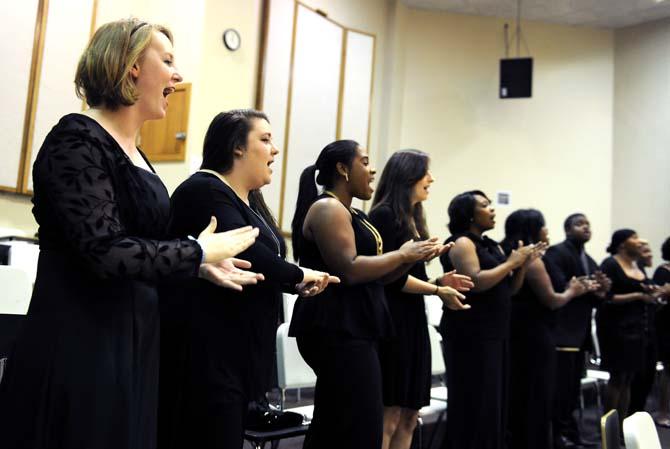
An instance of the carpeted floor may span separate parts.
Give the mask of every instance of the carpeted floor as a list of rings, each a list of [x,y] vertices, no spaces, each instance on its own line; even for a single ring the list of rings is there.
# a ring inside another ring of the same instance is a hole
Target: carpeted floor
[[[437,415],[425,417],[420,438],[417,432],[413,449],[439,449],[444,435],[444,420],[436,425]],[[585,391],[585,409],[581,420],[582,432],[587,439],[594,441],[600,441],[599,425],[601,413],[598,409],[594,391]],[[313,389],[302,389],[299,399],[295,391],[287,392],[286,405],[287,408],[313,403]],[[277,446],[281,449],[297,449],[302,448],[303,436],[282,440]],[[663,449],[670,449],[670,429],[657,427]],[[657,389],[654,389],[647,403],[647,410],[653,415],[657,409]],[[252,447],[248,442],[244,449]],[[419,437],[422,443],[420,448],[418,444]],[[600,444],[594,448],[601,448]],[[271,401],[276,398],[270,397]],[[432,446],[428,445],[432,442]]]

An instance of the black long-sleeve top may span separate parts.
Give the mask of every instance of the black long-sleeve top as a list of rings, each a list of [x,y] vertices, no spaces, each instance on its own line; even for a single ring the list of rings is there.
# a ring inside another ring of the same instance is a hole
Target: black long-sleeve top
[[[592,310],[601,301],[593,294],[586,294],[573,299],[564,306],[554,312],[556,321],[554,331],[557,347],[567,347],[582,348],[588,343],[590,334]],[[549,248],[543,259],[554,289],[558,293],[564,292],[571,278],[592,274],[598,270],[598,266],[592,258],[584,252],[582,257],[583,248],[579,248],[575,243],[569,240],[560,243]]]
[[[197,332],[209,337],[203,339],[205,345],[212,345],[206,351],[211,358],[218,358],[225,361],[227,366],[223,370],[243,383],[249,395],[262,394],[270,385],[274,363],[275,337],[282,291],[291,289],[304,278],[299,267],[284,260],[285,246],[282,237],[260,218],[260,214],[242,201],[229,186],[213,174],[197,172],[178,187],[171,199],[172,210],[169,229],[172,236],[197,235],[210,221],[211,215],[217,218],[217,233],[249,225],[259,227],[260,233],[253,246],[236,256],[251,262],[253,271],[262,273],[266,279],[256,285],[245,286],[242,292],[218,287],[202,279],[190,280],[181,291],[185,306],[190,304],[192,327],[198,328]]]

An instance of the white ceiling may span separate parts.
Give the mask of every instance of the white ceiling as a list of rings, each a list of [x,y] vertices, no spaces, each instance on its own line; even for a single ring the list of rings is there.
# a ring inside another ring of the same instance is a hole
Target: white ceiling
[[[521,0],[521,19],[541,21],[572,25],[617,28],[670,17],[670,0]],[[517,0],[401,0],[405,5],[415,8],[446,11],[455,13],[502,17],[516,17],[517,11]]]

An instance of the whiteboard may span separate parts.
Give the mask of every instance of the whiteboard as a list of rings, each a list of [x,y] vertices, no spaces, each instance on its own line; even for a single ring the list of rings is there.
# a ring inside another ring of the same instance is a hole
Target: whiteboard
[[[31,69],[34,34],[38,4],[38,0],[25,0],[20,2],[15,2],[9,7],[3,8],[4,14],[3,25],[0,29],[0,52],[6,69],[3,74],[4,79],[0,86],[0,97],[3,103],[3,111],[0,115],[0,147],[2,162],[0,166],[0,186],[13,189],[17,189],[25,117]]]
[[[281,229],[290,233],[290,224],[293,217],[299,184],[299,177],[304,168],[314,163],[321,150],[329,143],[336,140],[341,66],[342,61],[343,29],[315,12],[299,4],[297,10],[295,45],[292,78],[291,104],[288,131],[288,145],[284,150],[286,159],[285,191]]]
[[[74,79],[79,59],[89,40],[93,7],[93,0],[50,0],[47,18],[43,58],[41,69],[35,119],[34,131],[31,152],[31,167],[46,136],[64,114],[82,111],[82,100],[78,99],[75,93]],[[32,190],[32,169],[31,169],[27,188]]]
[[[374,37],[354,31],[348,30],[346,40],[346,51],[343,94],[340,138],[355,140],[366,149],[369,144],[368,139],[369,122],[371,101],[374,58]]]
[[[287,114],[288,95],[290,72],[290,62],[292,43],[292,34],[295,4],[294,0],[273,0],[270,4],[270,9],[266,50],[264,62],[265,68],[263,75],[263,99],[261,108],[267,114],[271,124],[273,140],[280,152],[275,158],[273,169],[272,182],[263,188],[264,199],[277,219],[280,208],[280,198],[282,178],[282,166],[284,155],[284,144]]]

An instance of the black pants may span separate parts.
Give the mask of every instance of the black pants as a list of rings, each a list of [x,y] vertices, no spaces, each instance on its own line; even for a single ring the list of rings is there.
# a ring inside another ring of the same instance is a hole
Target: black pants
[[[580,439],[578,424],[573,413],[579,406],[579,401],[581,385],[581,380],[584,368],[585,356],[583,351],[556,351],[556,384],[554,402],[553,431],[554,438],[564,436],[572,440],[576,440]]]
[[[445,449],[502,449],[507,447],[506,440],[508,401],[508,387],[509,357],[508,341],[504,339],[481,340],[464,338],[445,339],[445,355],[447,386],[449,393],[449,402],[445,443]]]
[[[375,341],[358,339],[332,335],[327,336],[311,334],[299,336],[297,340],[300,353],[317,375],[314,402],[315,408],[312,422],[303,446],[307,449],[376,449],[382,446],[383,412],[381,370]]]

